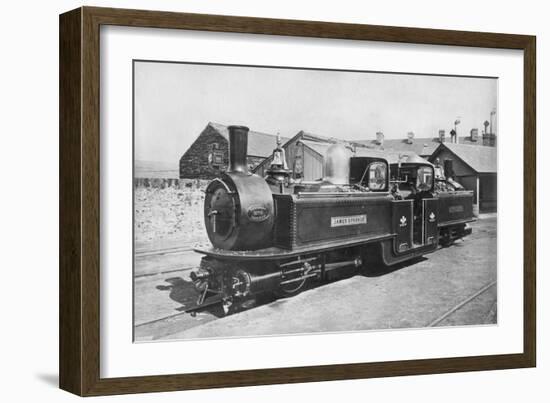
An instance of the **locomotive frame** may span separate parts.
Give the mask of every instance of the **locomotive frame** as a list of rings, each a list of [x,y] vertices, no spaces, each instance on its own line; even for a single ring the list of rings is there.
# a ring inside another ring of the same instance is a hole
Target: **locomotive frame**
[[[152,11],[81,7],[60,16],[60,212],[60,376],[60,388],[84,396],[284,383],[305,382],[391,376],[532,367],[536,365],[536,154],[535,144],[536,122],[536,41],[534,36],[365,25],[176,13]],[[523,50],[524,65],[524,208],[523,335],[524,347],[522,353],[448,358],[251,370],[118,378],[104,378],[100,377],[99,252],[100,239],[99,226],[99,161],[100,157],[99,138],[99,29],[103,25],[162,28],[345,39]]]

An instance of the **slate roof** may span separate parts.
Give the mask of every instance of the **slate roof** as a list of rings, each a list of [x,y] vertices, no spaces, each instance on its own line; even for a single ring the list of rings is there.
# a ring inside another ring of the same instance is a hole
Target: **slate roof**
[[[397,164],[400,159],[402,163],[413,162],[419,162],[431,165],[431,164],[428,160],[423,158],[418,154],[414,152],[410,151],[381,150],[368,148],[369,147],[357,147],[355,151],[355,156],[360,157],[376,157],[383,158],[387,160],[389,164]]]
[[[430,165],[429,161],[421,157],[417,153],[410,151],[404,151],[382,150],[365,147],[356,147],[353,156],[362,157],[377,157],[386,159],[390,164],[397,163],[401,156],[401,161],[405,163],[409,159],[424,162]],[[318,153],[322,156],[326,155],[326,151],[333,143],[307,141],[309,140],[301,140],[301,142]]]
[[[422,138],[414,138],[412,144],[408,143],[407,139],[384,139],[383,145],[378,144],[375,139],[354,141],[354,143],[360,144],[370,148],[397,151],[410,151],[420,155],[428,156],[434,152],[441,143],[438,137],[426,137]],[[459,137],[459,144],[468,144],[474,146],[482,146],[483,141],[480,135],[477,141],[472,141],[470,136]],[[448,144],[451,138],[447,137],[444,144]]]
[[[250,130],[248,137],[248,149],[247,156],[263,157],[267,157],[271,155],[276,145],[276,135],[258,132]],[[215,130],[229,142],[229,134],[227,126],[212,122],[209,122],[208,125]],[[281,140],[283,144],[287,142],[289,138],[281,137]]]
[[[322,142],[332,144],[334,143],[343,141],[342,139],[338,139],[333,137],[328,137],[315,134],[301,130],[294,136],[289,140],[292,140],[299,137],[300,141],[307,140],[314,142]]]
[[[334,143],[319,142],[308,140],[300,140],[301,144],[302,143],[324,157],[326,154],[327,149]]]
[[[497,173],[497,147],[482,146],[482,147],[464,144],[444,143],[439,145],[439,147],[447,149],[478,173]],[[438,150],[429,159],[433,162],[437,156]]]

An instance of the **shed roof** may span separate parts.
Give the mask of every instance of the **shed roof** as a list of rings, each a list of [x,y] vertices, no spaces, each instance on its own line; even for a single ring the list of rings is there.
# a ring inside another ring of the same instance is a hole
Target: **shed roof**
[[[405,139],[384,139],[383,144],[378,144],[377,140],[360,140],[355,142],[369,148],[393,151],[406,151],[413,152],[419,155],[430,155],[436,149],[439,144],[439,140],[437,143],[433,142],[431,138],[415,138],[411,144]]]
[[[366,147],[356,147],[353,156],[360,157],[368,157],[383,158],[387,160],[389,164],[398,163],[400,158],[402,163],[411,162],[421,162],[432,165],[429,161],[423,158],[416,153],[409,151],[379,150]],[[333,143],[324,143],[305,140],[299,141],[315,151],[319,154],[324,157],[327,150]]]
[[[276,145],[276,135],[259,132],[250,130],[248,137],[248,151],[246,155],[260,157],[267,157],[271,155]],[[229,135],[228,126],[212,122],[208,122],[207,128],[209,126],[215,130],[227,140],[229,141]],[[287,139],[289,138],[281,137],[282,144],[289,140]]]
[[[320,155],[324,157],[326,154],[327,149],[334,143],[331,143],[321,142],[306,140],[300,140],[300,143],[302,143],[319,154]]]
[[[358,144],[364,145],[370,148],[399,151],[410,151],[420,155],[431,155],[441,143],[439,137],[420,137],[412,139],[414,140],[410,144],[407,139],[384,139],[382,146],[375,139],[367,140],[354,141]],[[483,142],[480,135],[477,141],[472,141],[470,136],[458,137],[459,144],[467,144],[475,146],[482,146]],[[449,141],[448,136],[445,140]],[[444,144],[448,144],[446,141]]]
[[[342,142],[342,140],[324,136],[322,136],[301,130],[297,134],[283,142],[282,146],[285,148],[289,145],[294,142],[312,143],[319,143],[332,144],[338,142]]]
[[[355,152],[355,156],[360,157],[374,157],[383,158],[387,160],[389,164],[395,164],[399,162],[400,159],[402,163],[423,163],[431,165],[429,161],[423,158],[415,152],[409,151],[381,150],[373,149],[366,147],[357,147]]]
[[[463,144],[447,143],[442,143],[430,158],[430,161],[434,161],[440,151],[446,149],[455,155],[471,168],[478,173],[497,173],[497,148],[485,146],[481,147],[477,146]]]
[[[337,138],[324,136],[305,131],[301,130],[293,137],[293,139],[297,137],[298,137],[302,140],[309,140],[314,142],[318,142],[331,143],[329,144],[345,141]]]

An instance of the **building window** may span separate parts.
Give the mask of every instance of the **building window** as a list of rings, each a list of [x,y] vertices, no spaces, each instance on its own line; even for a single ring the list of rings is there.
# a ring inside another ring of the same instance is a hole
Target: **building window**
[[[223,163],[223,153],[218,151],[214,152],[213,153],[213,163],[216,165],[222,165]]]

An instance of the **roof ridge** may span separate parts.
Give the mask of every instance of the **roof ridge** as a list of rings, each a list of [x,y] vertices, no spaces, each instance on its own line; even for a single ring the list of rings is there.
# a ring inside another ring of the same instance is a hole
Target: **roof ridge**
[[[219,123],[211,121],[209,121],[207,125],[213,127],[214,129],[223,128],[224,130],[228,130],[229,125]],[[276,134],[268,133],[251,129],[250,128],[249,133],[268,136],[275,137],[278,135]],[[282,139],[289,139],[289,138],[285,136],[281,136]]]
[[[473,147],[479,148],[479,145],[474,144],[456,143],[446,142],[441,144],[456,146],[460,146]],[[498,147],[492,146],[482,146],[482,148],[496,150],[497,148]]]

